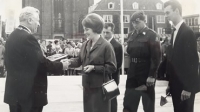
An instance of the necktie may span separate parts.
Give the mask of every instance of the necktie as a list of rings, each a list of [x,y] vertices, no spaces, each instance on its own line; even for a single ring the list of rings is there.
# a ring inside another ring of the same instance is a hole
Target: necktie
[[[173,45],[174,33],[176,29],[174,28],[173,27],[171,38],[170,42],[173,47]]]

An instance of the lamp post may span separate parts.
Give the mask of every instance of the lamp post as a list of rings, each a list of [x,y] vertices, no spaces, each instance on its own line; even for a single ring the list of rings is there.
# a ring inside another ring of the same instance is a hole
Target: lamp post
[[[122,63],[123,61],[122,66],[122,75],[124,75],[124,29],[123,16],[124,15],[123,12],[123,0],[120,0],[120,9],[121,13],[120,11],[121,15],[120,16],[121,20],[120,18],[121,24],[121,38],[122,42],[121,40],[123,54],[122,57],[122,61],[123,59]]]

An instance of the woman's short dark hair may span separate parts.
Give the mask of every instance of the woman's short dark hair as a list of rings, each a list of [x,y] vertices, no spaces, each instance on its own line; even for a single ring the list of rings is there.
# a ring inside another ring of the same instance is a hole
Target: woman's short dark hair
[[[87,28],[91,28],[93,31],[94,32],[98,34],[101,34],[104,27],[104,22],[103,18],[99,15],[95,13],[90,13],[92,14],[88,14],[84,19],[83,18],[82,25]]]
[[[173,10],[178,9],[180,13],[181,16],[182,14],[182,7],[180,3],[176,0],[170,0],[164,3],[164,8],[168,7],[166,6],[171,6],[171,7]]]

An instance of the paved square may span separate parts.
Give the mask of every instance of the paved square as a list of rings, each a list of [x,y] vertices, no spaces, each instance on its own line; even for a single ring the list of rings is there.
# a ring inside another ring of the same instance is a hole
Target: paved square
[[[48,100],[49,102],[47,106],[45,106],[43,112],[83,112],[83,102],[82,91],[81,80],[82,82],[81,76],[49,76],[48,79]],[[156,91],[156,103],[155,108],[156,106],[155,112],[173,112],[171,97],[167,97],[168,103],[162,107],[160,105],[160,99],[161,95],[165,96],[165,91],[167,83],[166,81],[158,81],[157,80],[155,89]],[[123,106],[123,100],[125,89],[126,75],[121,75],[120,80],[119,88],[121,93],[118,97],[118,112],[122,112]],[[0,78],[0,112],[9,112],[8,105],[4,103],[3,104],[3,100],[5,85],[5,78]],[[195,108],[194,112],[200,112],[200,94],[199,92],[196,96],[195,105],[194,109]],[[143,108],[140,101],[139,109],[138,107],[138,112],[143,112]]]

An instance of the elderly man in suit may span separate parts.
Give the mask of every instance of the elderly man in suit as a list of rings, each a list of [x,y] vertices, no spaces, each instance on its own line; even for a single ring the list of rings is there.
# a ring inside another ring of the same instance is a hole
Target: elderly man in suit
[[[167,66],[166,70],[167,74],[169,77],[169,85],[166,91],[167,95],[169,92],[172,96],[173,104],[174,108],[174,112],[193,112],[193,110],[195,95],[199,90],[198,66],[199,59],[198,59],[196,38],[192,29],[185,24],[182,18],[182,9],[181,5],[178,1],[174,0],[171,0],[164,3],[164,11],[166,16],[168,20],[173,22],[174,26],[175,26],[172,33],[171,44],[168,48],[169,52],[167,58]]]
[[[117,68],[116,72],[112,73],[112,79],[114,79],[118,86],[119,82],[120,74],[120,70],[122,63],[122,45],[114,39],[114,31],[115,25],[112,23],[106,23],[103,30],[103,35],[105,39],[109,42],[110,42],[114,49],[115,54],[117,63]],[[111,104],[111,112],[117,112],[117,98],[113,98],[115,99],[112,99]]]
[[[6,43],[5,48],[5,66],[7,70],[7,76],[5,90],[4,102],[9,104],[10,112],[42,112],[43,106],[47,104],[47,72],[52,72],[50,73],[58,74],[68,67],[68,62],[52,62],[44,57],[42,51],[38,42],[32,33],[37,33],[37,29],[40,24],[39,21],[39,10],[35,8],[31,7],[26,7],[22,9],[19,18],[20,24],[10,35]]]

